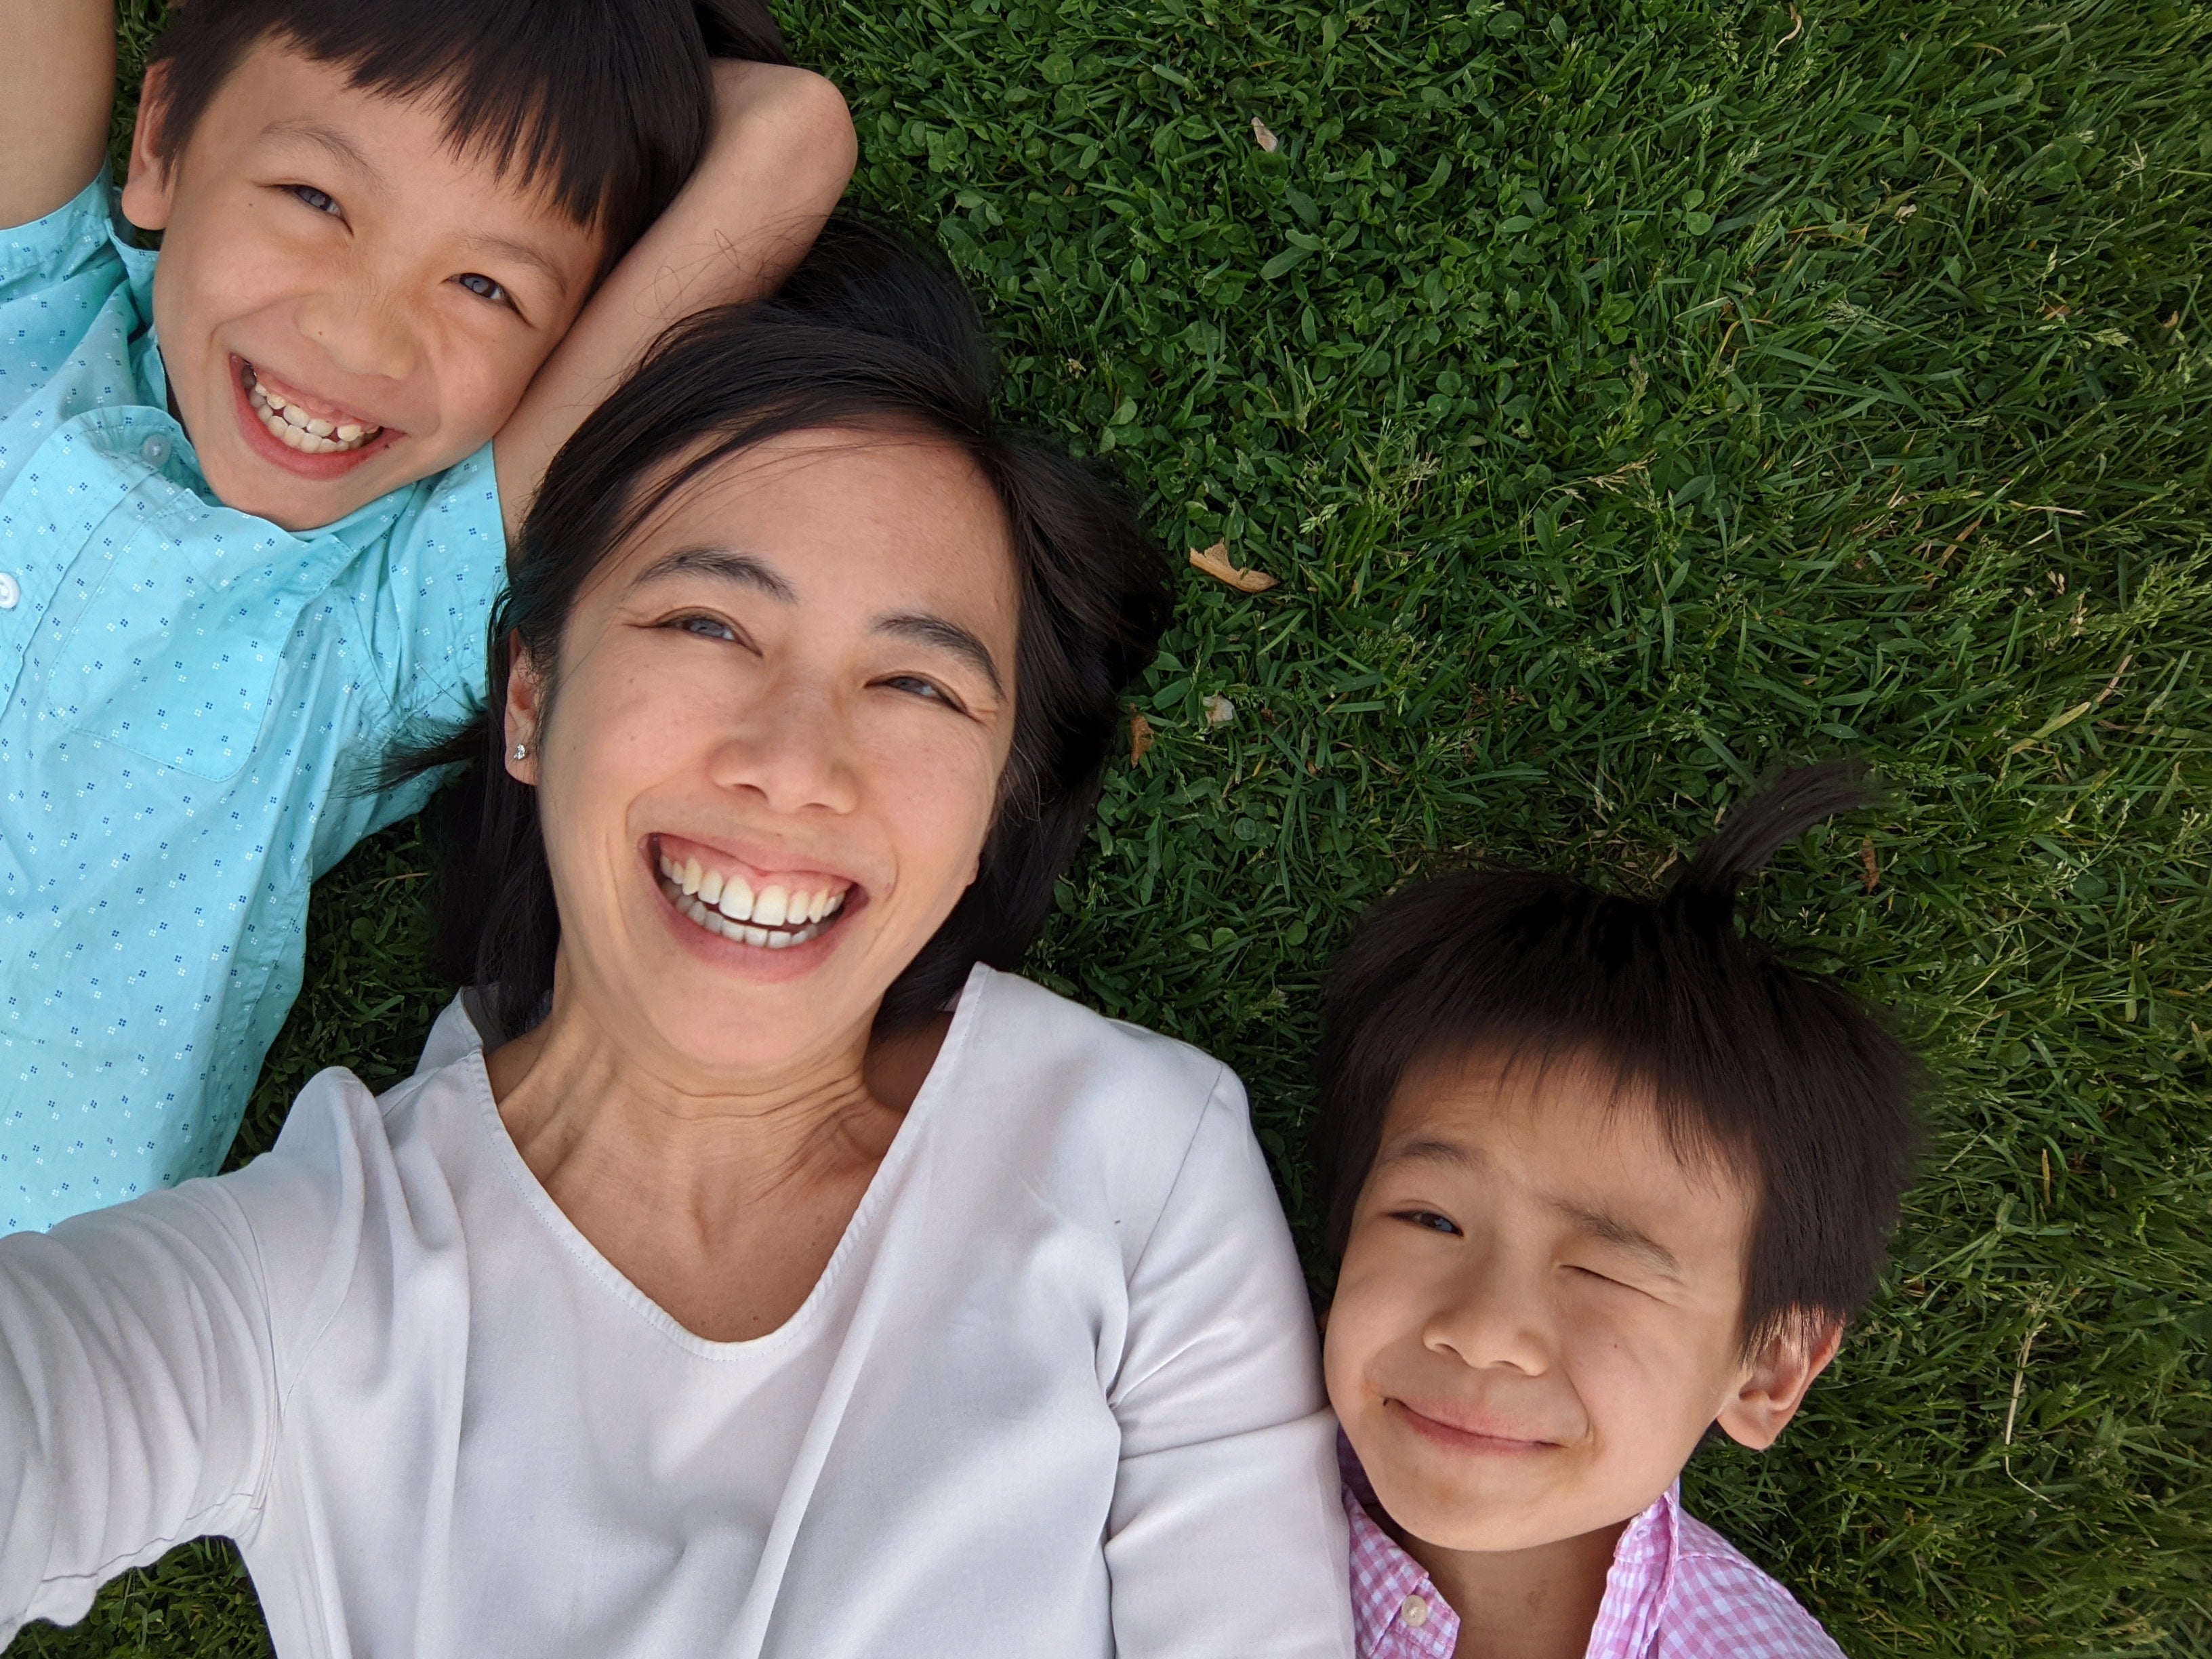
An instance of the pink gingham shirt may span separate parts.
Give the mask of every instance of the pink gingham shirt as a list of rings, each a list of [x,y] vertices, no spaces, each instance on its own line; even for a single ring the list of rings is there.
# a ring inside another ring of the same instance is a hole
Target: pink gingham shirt
[[[1619,1540],[1585,1659],[1844,1659],[1840,1650],[1793,1597],[1711,1528],[1684,1513],[1676,1485],[1629,1524]],[[1340,1435],[1344,1504],[1350,1528],[1351,1589],[1359,1659],[1453,1659],[1461,1621],[1422,1569],[1376,1522],[1367,1507],[1374,1497],[1355,1455]]]

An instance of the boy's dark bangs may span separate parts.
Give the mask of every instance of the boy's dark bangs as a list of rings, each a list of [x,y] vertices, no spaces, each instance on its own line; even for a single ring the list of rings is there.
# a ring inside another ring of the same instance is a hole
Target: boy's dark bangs
[[[538,191],[574,222],[605,232],[611,247],[626,248],[652,220],[631,226],[624,204],[670,200],[704,148],[712,95],[703,43],[676,28],[653,28],[657,7],[612,4],[607,0],[481,0],[459,8],[431,0],[374,0],[374,3],[290,9],[283,31],[307,55],[346,70],[355,88],[403,100],[433,100],[440,106],[451,146],[489,160],[501,176]]]
[[[256,42],[273,37],[348,73],[352,86],[397,100],[434,103],[453,149],[489,159],[501,176],[541,192],[563,215],[604,234],[609,265],[632,245],[678,191],[703,154],[710,135],[714,102],[709,54],[787,62],[779,33],[757,0],[355,0],[312,7],[276,0],[196,0],[177,12],[155,55],[171,77],[160,148],[172,161],[221,84]]]

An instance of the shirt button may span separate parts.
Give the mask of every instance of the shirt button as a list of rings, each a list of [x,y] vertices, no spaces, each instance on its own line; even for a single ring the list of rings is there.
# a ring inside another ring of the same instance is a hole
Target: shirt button
[[[141,456],[146,464],[157,469],[165,465],[172,452],[172,444],[165,435],[156,434],[147,437],[141,447]]]
[[[0,611],[10,611],[15,608],[21,598],[20,586],[15,578],[6,573],[0,573]]]
[[[1428,1601],[1419,1594],[1409,1594],[1404,1598],[1400,1609],[1400,1616],[1408,1626],[1418,1629],[1425,1626],[1429,1617],[1430,1608]]]

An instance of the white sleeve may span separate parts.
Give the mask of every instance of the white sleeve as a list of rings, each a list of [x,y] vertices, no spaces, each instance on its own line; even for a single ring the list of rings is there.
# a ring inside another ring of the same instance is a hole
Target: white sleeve
[[[101,1583],[195,1536],[251,1537],[275,1450],[283,1394],[343,1292],[357,1249],[364,1179],[359,1135],[380,1128],[374,1101],[350,1074],[331,1070],[312,1080],[295,1103],[275,1149],[243,1170],[70,1218],[50,1232],[0,1237],[0,1649],[28,1618],[69,1623],[82,1617]]]
[[[1116,1654],[1126,1659],[1346,1659],[1353,1650],[1344,1519],[1334,1457],[1334,1420],[1325,1405],[1312,1308],[1264,1158],[1249,1127],[1243,1089],[1225,1067],[1204,1112],[1164,1209],[1131,1276],[1128,1340],[1109,1397],[1122,1431],[1122,1453],[1105,1544]]]

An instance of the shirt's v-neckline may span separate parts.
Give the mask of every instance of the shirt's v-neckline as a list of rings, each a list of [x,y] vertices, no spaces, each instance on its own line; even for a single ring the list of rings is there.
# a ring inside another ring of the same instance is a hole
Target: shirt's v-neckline
[[[981,1014],[993,969],[978,962],[963,987],[941,1046],[823,1270],[799,1307],[777,1327],[756,1337],[721,1342],[689,1330],[623,1274],[562,1210],[527,1165],[499,1113],[481,1043],[454,1064],[470,1096],[475,1129],[489,1139],[488,1153],[554,1241],[663,1338],[700,1358],[726,1363],[763,1359],[805,1339],[841,1279],[849,1259],[865,1239],[946,1092]]]

